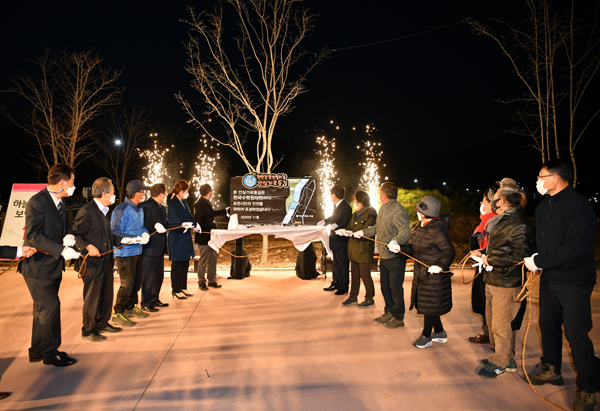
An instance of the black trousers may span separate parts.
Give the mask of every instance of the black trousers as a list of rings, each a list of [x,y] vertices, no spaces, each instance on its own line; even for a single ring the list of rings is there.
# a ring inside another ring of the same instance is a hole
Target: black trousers
[[[141,287],[142,279],[142,255],[136,255],[138,256],[120,257],[116,257],[117,266],[120,279],[120,286],[117,295],[114,309],[115,313],[122,313],[133,308],[138,302],[138,293]]]
[[[39,279],[24,277],[24,278],[33,300],[33,319],[31,345],[29,349],[29,356],[34,357],[41,356],[45,358],[51,358],[58,355],[58,348],[61,344],[60,300],[58,294],[62,277],[53,280]]]
[[[112,308],[114,292],[114,280],[112,259],[105,257],[101,272],[95,277],[91,276],[89,269],[83,277],[83,300],[84,300],[82,312],[83,320],[82,335],[85,336],[95,333],[106,327],[112,315]]]
[[[562,328],[564,324],[565,335],[570,346],[573,360],[577,374],[576,382],[578,387],[589,392],[595,392],[597,388],[596,363],[593,344],[588,335],[592,328],[591,303],[591,294],[594,286],[573,286],[552,284],[544,280],[542,275],[540,286],[540,309],[539,324],[542,338],[543,361],[552,365],[560,372],[562,357],[562,345],[563,339]]]
[[[349,288],[349,267],[348,252],[347,247],[340,250],[332,250],[332,263],[333,261],[332,268],[333,273],[332,285],[336,287],[339,290],[347,292]]]
[[[430,337],[433,329],[434,333],[439,333],[443,331],[443,327],[440,316],[428,315],[424,315],[424,328],[422,334],[426,337]]]
[[[385,312],[391,312],[394,318],[398,320],[403,320],[405,313],[404,292],[403,285],[405,277],[406,258],[402,256],[393,258],[380,260],[380,281],[381,289],[385,304]]]
[[[142,297],[141,306],[146,307],[154,305],[158,302],[161,288],[164,278],[164,256],[143,256],[143,269],[142,292]]]
[[[181,292],[183,290],[187,290],[187,280],[189,265],[189,260],[184,261],[171,261],[171,276],[172,292],[177,293]]]

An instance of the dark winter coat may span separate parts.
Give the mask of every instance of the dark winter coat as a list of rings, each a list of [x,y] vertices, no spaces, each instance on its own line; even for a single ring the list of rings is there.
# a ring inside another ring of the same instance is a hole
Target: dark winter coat
[[[214,210],[211,201],[201,197],[197,202],[194,207],[195,208],[194,217],[200,224],[202,229],[202,233],[195,233],[195,243],[202,245],[207,245],[210,239],[210,231],[217,228],[214,219],[215,217],[227,215],[227,209]]]
[[[522,282],[522,267],[516,264],[522,262],[524,258],[530,256],[530,247],[533,237],[533,229],[522,208],[518,206],[504,211],[494,228],[490,231],[488,245],[486,250],[488,265],[493,267],[492,271],[483,271],[483,279],[485,283],[493,286],[505,288],[512,288],[520,286]]]
[[[187,230],[185,233],[183,228],[168,231],[168,239],[169,261],[187,261],[195,256],[191,230]],[[179,227],[185,222],[197,223],[193,218],[186,200],[180,200],[174,195],[168,203],[167,218],[168,216],[168,228]]]
[[[452,307],[451,273],[444,273],[432,274],[427,272],[428,268],[415,261],[414,268],[410,309],[416,307],[419,314],[439,316],[449,312]],[[455,250],[449,238],[450,214],[442,214],[440,218],[429,221],[424,227],[419,226],[411,237],[413,257],[430,266],[435,265],[441,267],[443,271],[448,271],[455,255]]]
[[[374,241],[363,238],[356,239],[358,238],[351,237],[348,242],[348,260],[357,263],[368,263],[370,264],[373,258],[375,245]],[[371,206],[366,209],[353,213],[346,229],[355,232],[359,231],[376,224],[377,212]]]

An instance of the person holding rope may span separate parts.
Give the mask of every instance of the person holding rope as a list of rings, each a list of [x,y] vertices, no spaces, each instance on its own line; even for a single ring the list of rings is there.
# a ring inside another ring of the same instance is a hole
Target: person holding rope
[[[334,204],[334,209],[332,215],[316,224],[322,226],[326,225],[330,226],[329,237],[329,242],[332,253],[332,281],[329,287],[324,288],[324,291],[336,291],[334,295],[344,295],[348,293],[349,283],[348,238],[335,235],[335,229],[346,227],[350,221],[352,214],[352,208],[345,199],[345,189],[341,184],[336,184],[331,189],[330,193],[331,199]]]
[[[150,312],[155,312],[159,310],[155,307],[167,307],[169,303],[164,303],[159,300],[159,296],[162,284],[164,280],[164,256],[167,252],[167,236],[166,232],[167,220],[167,214],[166,209],[163,203],[167,197],[167,193],[165,184],[160,183],[150,186],[150,192],[151,198],[143,203],[144,219],[145,226],[148,231],[154,233],[147,244],[143,248],[143,264],[142,297],[141,306],[143,311]]]
[[[194,219],[199,222],[200,226],[204,228],[205,232],[197,232],[195,235],[195,242],[198,246],[200,255],[197,267],[198,285],[200,290],[204,291],[208,291],[208,287],[215,288],[220,288],[221,286],[217,281],[217,261],[218,253],[208,245],[210,238],[210,231],[217,228],[214,218],[218,216],[229,216],[229,207],[215,211],[210,200],[215,196],[213,190],[210,184],[204,184],[200,186],[200,193],[201,197],[196,203],[194,207]]]
[[[480,215],[481,223],[475,229],[470,241],[470,247],[471,251],[478,251],[481,253],[485,253],[489,237],[489,233],[486,229],[487,222],[497,214],[492,209],[492,202],[494,198],[494,190],[488,190],[483,196],[482,202],[480,204]],[[473,337],[468,338],[469,342],[476,344],[485,344],[489,343],[489,330],[485,318],[485,284],[483,281],[483,276],[476,271],[475,277],[472,282],[471,301],[472,311],[477,314],[480,314],[482,319],[482,332]]]
[[[185,180],[180,180],[175,183],[168,200],[168,208],[167,212],[169,228],[174,228],[169,233],[168,237],[169,259],[171,262],[171,274],[172,294],[173,298],[185,299],[194,295],[187,292],[187,279],[190,259],[195,256],[193,245],[190,229],[196,232],[201,232],[201,225],[193,219],[187,200],[189,193],[189,183]]]
[[[596,402],[595,393],[598,386],[594,346],[588,334],[592,328],[591,296],[596,280],[596,271],[594,255],[594,238],[596,219],[593,209],[588,200],[576,192],[572,186],[574,172],[571,165],[560,158],[544,163],[538,175],[537,190],[544,198],[538,205],[535,215],[536,224],[534,249],[536,253],[524,259],[527,269],[533,272],[541,270],[539,305],[539,323],[542,345],[542,357],[536,372],[527,375],[533,385],[551,384],[563,386],[564,382],[561,372],[563,335],[562,328],[570,345],[576,372],[576,398],[574,404],[574,410],[594,410]]]
[[[486,322],[489,328],[490,346],[494,351],[488,360],[482,360],[484,366],[478,371],[478,375],[487,379],[493,379],[507,372],[517,372],[517,366],[514,359],[515,333],[511,325],[518,313],[522,303],[516,300],[521,290],[522,280],[521,268],[519,264],[525,256],[529,255],[531,243],[533,239],[533,229],[521,205],[521,199],[524,195],[522,191],[516,191],[511,187],[503,187],[496,192],[498,209],[501,216],[495,226],[490,232],[486,255],[482,257],[481,263],[486,267],[483,273],[483,280],[486,285]]]
[[[75,190],[75,173],[73,168],[66,164],[54,164],[48,172],[48,186],[31,197],[27,204],[25,215],[25,236],[24,247],[33,247],[39,251],[32,256],[20,261],[18,270],[23,276],[33,301],[33,317],[31,346],[29,350],[29,362],[42,362],[46,365],[61,367],[73,365],[78,361],[66,353],[58,351],[61,341],[61,326],[59,290],[66,261],[79,258],[81,254],[70,248],[75,242],[65,208],[65,198],[71,196]]]
[[[377,213],[374,208],[371,208],[369,195],[363,191],[357,191],[354,196],[355,213],[353,213],[350,221],[345,229],[341,229],[334,231],[337,235],[349,237],[348,244],[348,258],[350,262],[351,274],[351,282],[350,295],[342,304],[346,306],[356,305],[360,308],[368,308],[374,306],[374,286],[371,274],[371,265],[374,253],[374,249],[375,243],[365,238],[352,238],[353,232],[372,226],[376,223]],[[361,279],[362,279],[366,292],[364,302],[358,303],[358,297]]]
[[[414,306],[418,313],[424,315],[424,325],[422,335],[412,344],[419,349],[431,347],[432,342],[444,343],[448,341],[447,334],[442,325],[441,316],[449,312],[452,307],[452,294],[451,279],[452,273],[448,272],[455,255],[455,249],[449,238],[450,214],[439,215],[441,205],[438,199],[429,195],[418,202],[415,206],[420,223],[411,237],[412,255],[427,266],[420,263],[415,263],[413,276],[410,311]]]
[[[111,180],[104,176],[95,180],[91,189],[93,200],[82,207],[79,211],[73,224],[73,230],[76,237],[76,247],[82,251],[82,256],[87,254],[85,274],[82,278],[83,282],[82,339],[94,342],[100,342],[108,339],[101,333],[114,333],[122,331],[122,328],[111,325],[109,321],[112,317],[112,308],[114,292],[114,254],[110,252],[113,248],[113,237],[108,216],[109,206],[115,203],[115,196],[114,187]],[[77,260],[76,265],[81,261]]]
[[[411,235],[409,215],[405,208],[397,200],[398,187],[393,183],[385,181],[379,189],[379,197],[382,204],[378,213],[375,226],[369,227],[354,233],[354,238],[377,236],[378,242],[388,243],[387,247],[378,246],[378,251],[381,258],[380,263],[380,276],[381,290],[385,303],[385,310],[383,315],[373,320],[382,324],[387,328],[392,329],[404,326],[405,305],[403,284],[407,257],[400,253],[401,246],[407,243]]]
[[[127,183],[126,190],[126,197],[123,203],[119,204],[112,213],[111,222],[111,229],[114,236],[115,244],[127,244],[124,246],[116,249],[114,253],[120,279],[120,286],[118,291],[114,308],[113,322],[125,327],[131,327],[137,325],[130,317],[146,318],[150,315],[143,311],[137,306],[138,300],[138,295],[142,282],[142,246],[148,243],[150,236],[144,224],[144,213],[140,203],[145,197],[145,190],[150,189],[138,180],[132,180]]]

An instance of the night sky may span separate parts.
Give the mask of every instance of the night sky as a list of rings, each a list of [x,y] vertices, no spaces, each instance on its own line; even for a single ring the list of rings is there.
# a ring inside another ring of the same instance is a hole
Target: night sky
[[[274,172],[287,172],[291,177],[314,173],[315,137],[321,134],[336,138],[339,179],[352,193],[358,182],[356,145],[366,137],[364,130],[367,124],[376,126],[375,140],[381,141],[387,166],[382,173],[403,187],[444,188],[449,195],[454,189],[463,194],[487,187],[506,175],[533,191],[540,162],[539,153],[529,146],[530,140],[505,132],[516,124],[510,121],[515,108],[497,103],[494,99],[517,95],[523,91],[508,62],[491,39],[473,35],[462,19],[497,17],[518,22],[525,16],[524,2],[511,0],[493,1],[428,2],[329,0],[306,0],[305,5],[317,15],[314,34],[304,43],[307,50],[316,51],[325,46],[335,51],[310,74],[306,83],[308,92],[296,98],[294,112],[279,120],[274,148],[276,157],[285,157]],[[185,72],[186,56],[182,42],[186,40],[186,25],[178,21],[185,18],[188,3],[198,10],[212,7],[213,1],[164,2],[156,1],[49,2],[26,1],[5,3],[0,19],[2,63],[0,67],[0,88],[7,88],[12,77],[35,68],[23,59],[37,60],[47,47],[56,52],[94,48],[107,67],[125,68],[119,84],[126,87],[124,102],[152,109],[154,121],[180,131],[184,137],[180,142],[182,153],[194,152],[200,132],[190,125],[172,94],[180,90],[195,103],[196,112],[201,111],[200,94],[189,86],[190,76]],[[39,175],[28,163],[4,161],[0,171],[3,175],[0,191],[5,202],[13,182],[39,182]],[[589,194],[598,189],[591,177],[594,134],[587,135],[579,150],[580,190]],[[3,141],[10,150],[19,152],[30,149],[15,130],[3,118],[0,122]],[[77,170],[79,187],[90,184],[103,172],[90,165]],[[230,175],[242,174],[246,171],[231,152],[222,151]],[[18,102],[10,95],[0,94],[0,104],[12,108]],[[397,38],[401,39],[363,47],[359,46]],[[138,168],[129,178],[142,177]]]

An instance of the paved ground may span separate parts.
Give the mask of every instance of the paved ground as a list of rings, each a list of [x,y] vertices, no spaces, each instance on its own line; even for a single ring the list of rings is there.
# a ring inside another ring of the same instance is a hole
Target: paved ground
[[[454,309],[442,319],[449,336],[449,342],[420,350],[411,345],[422,329],[422,316],[407,312],[405,328],[389,330],[371,320],[384,311],[376,274],[376,307],[367,310],[340,306],[343,298],[321,290],[330,282],[321,278],[305,281],[299,279],[289,270],[253,271],[252,276],[242,281],[221,279],[223,289],[199,292],[191,273],[188,288],[196,296],[184,301],[170,300],[170,283],[165,279],[161,299],[172,305],[101,343],[80,340],[82,283],[70,269],[65,275],[61,289],[63,350],[80,360],[76,365],[62,369],[28,362],[31,316],[31,300],[21,276],[13,271],[0,276],[0,390],[13,392],[12,396],[0,402],[0,410],[354,410],[540,410],[553,408],[540,400],[522,379],[523,371],[503,375],[492,381],[478,378],[479,360],[490,355],[489,347],[470,344],[466,338],[479,332],[479,318],[470,312],[470,285],[463,285],[460,273],[453,277]],[[569,409],[574,399],[575,378],[567,349],[563,371],[566,382],[565,387],[543,386],[538,389],[543,397]],[[539,336],[536,325],[537,289],[532,300],[534,318],[525,353],[526,367],[532,368],[540,357]],[[600,323],[600,295],[593,293],[594,323]],[[600,331],[596,327],[591,333],[596,346],[600,348]],[[517,350],[521,349],[527,317],[519,336]],[[405,289],[410,290],[411,277],[407,276]]]

